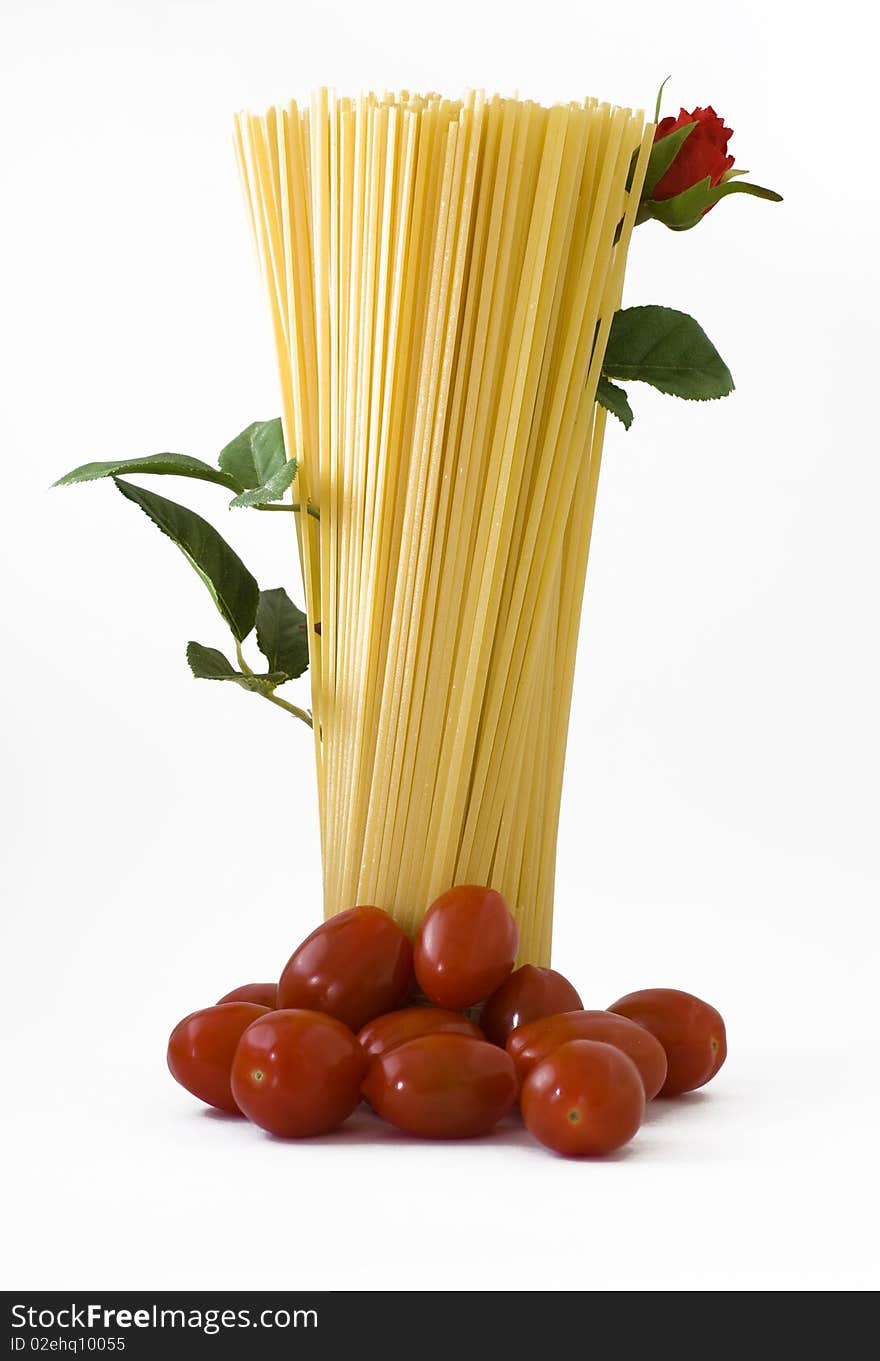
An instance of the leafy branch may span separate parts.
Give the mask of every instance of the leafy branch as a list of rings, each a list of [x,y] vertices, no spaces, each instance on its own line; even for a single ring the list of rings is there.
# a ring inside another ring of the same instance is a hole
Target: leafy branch
[[[218,470],[188,455],[162,454],[140,459],[84,464],[54,484],[66,485],[110,477],[123,497],[137,505],[158,529],[177,546],[203,582],[232,635],[240,670],[236,670],[221,651],[190,640],[186,654],[192,674],[199,679],[232,681],[312,726],[311,714],[275,693],[278,687],[301,676],[309,666],[309,638],[307,617],[290,599],[283,587],[264,591],[236,553],[211,524],[191,509],[118,477],[119,472],[177,475],[216,483],[236,492],[232,505],[249,505],[259,509],[283,509],[265,502],[284,493],[295,475],[296,463],[285,455],[280,421],[256,422],[221,451]],[[255,629],[258,647],[266,659],[267,669],[255,672],[243,657],[242,644]]]

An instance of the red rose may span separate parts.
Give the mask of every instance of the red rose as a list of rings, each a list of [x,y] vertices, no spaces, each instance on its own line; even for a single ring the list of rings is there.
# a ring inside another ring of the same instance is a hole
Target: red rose
[[[668,117],[661,120],[656,129],[655,142],[689,124],[696,124],[692,132],[686,137],[672,163],[651,192],[651,198],[656,201],[672,198],[709,177],[712,187],[720,184],[725,174],[734,164],[734,157],[727,155],[727,145],[732,133],[710,105],[705,109],[697,108],[691,112],[681,109],[678,118]]]

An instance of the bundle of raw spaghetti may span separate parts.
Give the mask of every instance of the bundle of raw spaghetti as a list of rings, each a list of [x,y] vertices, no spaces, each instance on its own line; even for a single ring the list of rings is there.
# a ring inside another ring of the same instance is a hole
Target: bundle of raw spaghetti
[[[309,101],[237,119],[237,145],[274,323],[288,452],[300,462],[293,494],[311,637],[311,676],[327,915],[362,902],[381,905],[412,929],[436,894],[462,881],[492,885],[504,894],[520,924],[521,960],[544,964],[549,960],[558,816],[577,638],[604,428],[595,395],[611,319],[620,302],[625,259],[653,134],[640,114],[591,101],[547,108],[525,101],[472,94],[461,101],[405,93],[344,99],[320,89]]]

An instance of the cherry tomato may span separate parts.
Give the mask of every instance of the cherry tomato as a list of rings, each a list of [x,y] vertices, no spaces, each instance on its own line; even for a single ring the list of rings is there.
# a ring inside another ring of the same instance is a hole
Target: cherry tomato
[[[674,1095],[697,1089],[713,1078],[724,1062],[727,1054],[726,1032],[723,1019],[716,1009],[691,994],[673,989],[646,989],[626,995],[608,1009],[637,1023],[655,1036],[665,1051],[669,1070],[660,1095]]]
[[[270,1009],[275,1009],[277,1005],[277,983],[249,983],[236,988],[219,999],[219,1004],[230,1002],[241,1001],[253,1002]]]
[[[307,1137],[326,1133],[341,1124],[360,1102],[360,1087],[368,1062],[354,1034],[339,1020],[322,1012],[290,1009],[271,1012],[251,1024],[241,1037],[232,1066],[232,1089],[236,1102],[249,1120],[278,1137]]]
[[[506,1047],[514,1062],[519,1078],[523,1080],[534,1065],[544,1059],[564,1043],[578,1039],[598,1041],[613,1045],[625,1053],[636,1066],[642,1078],[646,1099],[650,1100],[659,1092],[666,1078],[666,1057],[661,1044],[643,1028],[621,1016],[601,1011],[573,1011],[536,1020],[519,1027],[509,1035]]]
[[[230,1078],[233,1057],[242,1034],[252,1021],[268,1013],[268,1008],[249,1002],[228,1002],[197,1011],[183,1019],[171,1033],[167,1053],[168,1066],[175,1079],[190,1092],[204,1102],[220,1109],[238,1114],[239,1110],[231,1091]]]
[[[641,1078],[633,1061],[613,1045],[591,1040],[573,1040],[564,1044],[532,1068],[523,1084],[520,1101],[524,1123],[532,1135],[550,1149],[568,1156],[597,1156],[609,1153],[627,1143],[638,1130],[644,1114],[645,1094]]]
[[[497,989],[512,970],[518,946],[517,926],[500,894],[489,888],[462,884],[442,894],[428,909],[420,928],[414,949],[415,972],[419,985],[430,1000],[440,1007],[459,1009],[481,1002]]]
[[[556,971],[527,964],[516,970],[489,998],[481,1014],[480,1024],[487,1038],[495,1044],[503,1046],[510,1032],[519,1026],[539,1018],[582,1009],[582,1000],[570,982]]]
[[[516,1103],[517,1083],[513,1064],[506,1052],[486,1042],[458,1034],[436,1033],[412,1039],[372,1059],[362,1091],[377,1114],[406,1133],[425,1138],[467,1138],[485,1133]]]
[[[368,1058],[374,1058],[411,1039],[431,1033],[456,1033],[480,1040],[484,1038],[482,1030],[474,1023],[458,1012],[426,1006],[415,1006],[385,1014],[374,1019],[361,1029],[358,1038]]]
[[[337,914],[312,932],[293,954],[284,969],[278,987],[278,1008],[309,1009],[328,1013],[356,1031],[376,1016],[394,1009],[408,992],[412,978],[412,950],[407,936],[387,913],[373,906],[362,906]]]

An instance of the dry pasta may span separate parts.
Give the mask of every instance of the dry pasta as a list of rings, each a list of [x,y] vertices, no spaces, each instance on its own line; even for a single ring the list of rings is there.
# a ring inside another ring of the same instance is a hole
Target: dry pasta
[[[310,624],[311,672],[326,915],[366,901],[388,909],[411,931],[436,894],[461,881],[490,884],[504,894],[520,925],[522,961],[549,961],[557,829],[577,637],[604,432],[604,413],[594,401],[610,321],[620,303],[626,255],[653,134],[640,113],[591,101],[550,106],[474,92],[459,100],[402,93],[341,98],[322,88],[308,102],[238,116],[236,144],[277,347],[286,443],[299,465],[294,488],[298,545]]]

